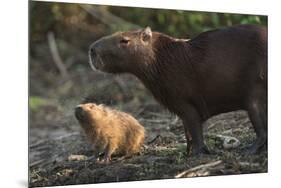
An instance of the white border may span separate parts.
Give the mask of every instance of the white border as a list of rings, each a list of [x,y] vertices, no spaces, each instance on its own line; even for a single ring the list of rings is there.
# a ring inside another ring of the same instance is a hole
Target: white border
[[[226,176],[199,178],[194,178],[175,180],[145,181],[122,183],[114,183],[87,185],[81,185],[76,187],[135,187],[157,186],[178,187],[206,187],[210,188],[227,187],[249,187],[262,188],[276,185],[280,185],[280,162],[281,158],[280,153],[280,136],[281,132],[280,119],[280,99],[281,95],[280,86],[280,53],[281,49],[280,45],[280,41],[281,30],[279,25],[280,21],[280,7],[277,0],[265,0],[261,1],[255,0],[195,0],[191,1],[185,0],[152,0],[133,1],[127,0],[68,0],[67,2],[73,2],[97,4],[120,5],[142,7],[152,7],[176,9],[195,10],[218,12],[245,13],[250,14],[265,14],[269,15],[269,152],[269,174],[259,174]],[[0,137],[1,141],[0,168],[1,187],[27,187],[27,96],[28,83],[27,75],[28,71],[27,60],[28,39],[27,28],[27,1],[20,0],[6,1],[1,2],[2,8],[0,12],[1,24],[1,71],[0,75],[1,97],[1,109],[1,126]]]
[[[0,33],[1,49],[1,71],[0,75],[1,95],[0,99],[2,108],[0,108],[1,120],[0,141],[1,155],[0,163],[1,168],[0,172],[1,182],[0,180],[1,187],[17,187],[27,185],[27,160],[28,126],[27,128],[28,114],[28,84],[27,74],[28,68],[27,63],[28,55],[28,51],[27,15],[28,5],[27,1],[6,1],[1,3],[2,8],[0,12],[1,26]]]

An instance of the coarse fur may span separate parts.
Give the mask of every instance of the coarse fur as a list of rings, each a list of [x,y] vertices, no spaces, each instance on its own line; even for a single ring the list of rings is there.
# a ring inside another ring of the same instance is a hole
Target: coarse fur
[[[89,53],[91,65],[97,69],[105,72],[114,73],[131,73],[138,77],[151,92],[157,101],[158,101],[182,119],[184,125],[187,141],[191,141],[193,154],[203,153],[201,152],[209,153],[203,141],[202,123],[210,117],[222,113],[242,109],[247,111],[257,136],[257,138],[253,145],[248,149],[249,153],[255,153],[267,145],[267,27],[252,25],[238,25],[205,32],[188,41],[174,38],[158,32],[152,32],[149,27],[142,30],[123,32],[119,32],[112,35],[102,38],[91,45]]]
[[[130,115],[126,113],[111,109],[102,105],[97,105],[93,103],[89,103],[83,104],[77,106],[75,110],[75,114],[81,126],[86,134],[88,139],[92,143],[96,158],[104,151],[104,161],[109,162],[113,153],[120,155],[129,156],[139,153],[141,147],[144,141],[145,135],[145,130],[141,124],[134,118]]]

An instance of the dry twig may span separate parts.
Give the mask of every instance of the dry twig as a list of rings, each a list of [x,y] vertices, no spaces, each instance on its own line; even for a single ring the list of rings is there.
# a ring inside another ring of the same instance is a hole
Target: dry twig
[[[220,160],[217,161],[213,162],[197,166],[193,168],[187,170],[176,175],[175,178],[179,178],[184,177],[190,173],[197,172],[195,171],[200,171],[200,174],[204,174],[205,171],[207,173],[206,169],[207,170],[209,168],[211,168],[221,165],[223,162]]]
[[[50,49],[53,60],[56,66],[59,70],[63,78],[68,78],[69,76],[68,72],[67,71],[66,67],[63,62],[59,54],[58,48],[56,42],[55,37],[53,32],[48,32],[47,36]]]
[[[122,27],[120,26],[125,27],[125,26],[127,27],[123,29],[139,29],[140,27],[140,26],[133,24],[122,19],[121,18],[114,15],[104,9],[102,8],[104,7],[94,7],[90,5],[81,5],[82,8],[90,14],[96,19],[99,20],[106,25],[110,27],[117,26]]]

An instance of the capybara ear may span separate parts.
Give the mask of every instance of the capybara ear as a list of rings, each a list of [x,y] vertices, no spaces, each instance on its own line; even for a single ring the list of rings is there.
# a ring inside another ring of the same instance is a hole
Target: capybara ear
[[[152,32],[150,27],[149,26],[147,27],[142,31],[141,36],[142,41],[146,42],[151,40],[152,36]]]

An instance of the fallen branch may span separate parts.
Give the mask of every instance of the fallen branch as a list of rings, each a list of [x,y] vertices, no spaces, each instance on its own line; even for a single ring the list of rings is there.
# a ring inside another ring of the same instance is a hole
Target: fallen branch
[[[161,135],[158,135],[150,141],[147,142],[148,146],[149,145],[153,143],[157,140],[161,138]]]
[[[209,130],[219,125],[226,124],[224,123],[228,120],[222,119],[219,120],[214,122],[209,125],[208,125],[207,129]]]
[[[245,118],[243,121],[239,122],[239,125],[243,125],[249,123],[250,123],[250,119],[249,118]]]
[[[164,123],[168,123],[172,120],[168,119],[142,119],[142,121],[152,123],[159,123],[160,124]]]
[[[197,171],[200,171],[200,174],[203,175],[205,174],[206,175],[205,173],[209,173],[205,171],[209,168],[211,168],[221,165],[223,162],[220,160],[217,161],[213,162],[197,166],[193,168],[187,170],[176,175],[175,178],[180,178],[185,176],[191,173],[193,173]]]
[[[48,32],[47,36],[50,49],[51,54],[53,59],[53,61],[61,74],[63,78],[68,78],[69,76],[66,68],[59,54],[58,48],[56,43],[54,33],[52,32]]]
[[[166,113],[152,112],[149,111],[145,113],[147,114],[161,118],[172,117],[171,115]]]
[[[99,20],[104,24],[110,27],[123,27],[123,29],[127,30],[128,29],[139,29],[140,27],[140,26],[133,24],[122,19],[121,18],[114,15],[104,9],[100,6],[96,6],[94,7],[90,5],[81,5],[82,8],[87,12],[92,15],[95,19]],[[117,28],[117,29],[121,29],[122,28]]]

